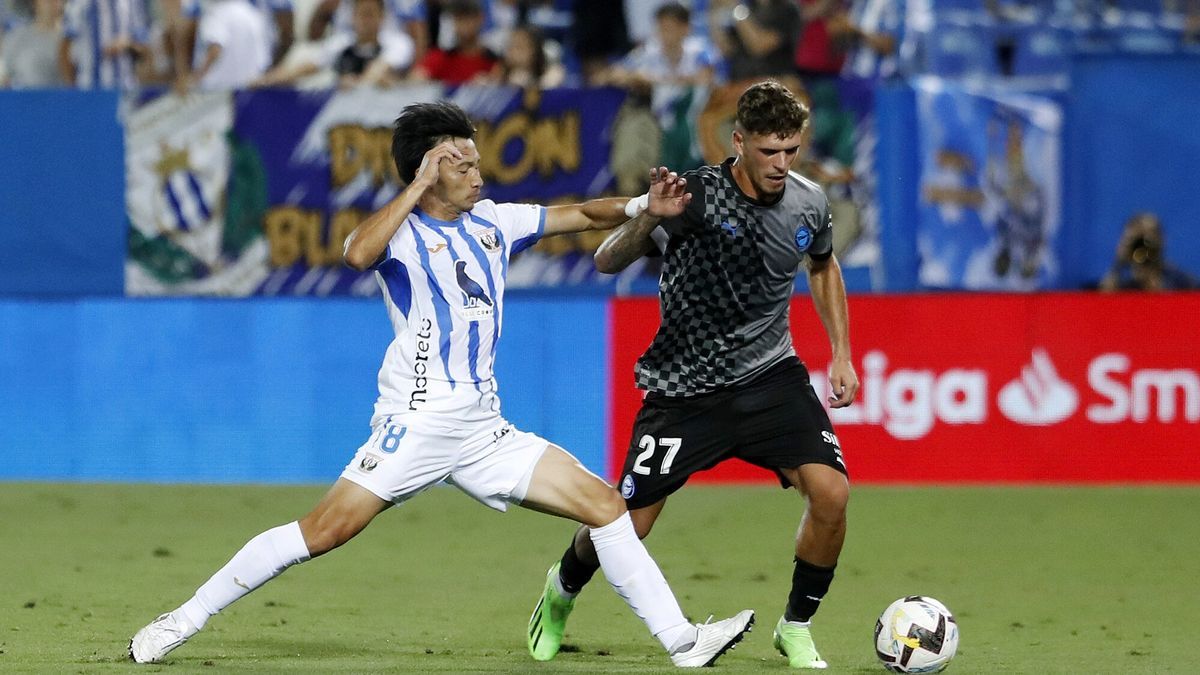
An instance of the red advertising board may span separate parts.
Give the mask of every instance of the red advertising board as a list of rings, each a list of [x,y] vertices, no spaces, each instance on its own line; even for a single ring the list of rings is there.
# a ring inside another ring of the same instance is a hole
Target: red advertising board
[[[863,386],[857,403],[831,414],[853,480],[857,482],[1200,482],[1200,294],[1073,294],[856,296],[850,299],[851,335],[854,363]],[[633,387],[633,364],[652,338],[659,322],[656,299],[614,300],[611,311],[613,358],[610,475],[618,475],[642,393]],[[823,399],[830,351],[825,334],[808,298],[794,299],[791,316],[795,348],[814,374],[813,381]],[[771,474],[739,462],[729,462],[695,478],[712,481],[774,480]]]

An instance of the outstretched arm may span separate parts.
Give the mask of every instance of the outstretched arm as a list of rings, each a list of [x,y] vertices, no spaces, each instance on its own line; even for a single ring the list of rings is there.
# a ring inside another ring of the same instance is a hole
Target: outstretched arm
[[[655,212],[666,207],[658,203],[665,199],[680,197],[686,184],[683,180],[664,166],[651,170],[651,188],[649,193],[633,199],[625,198],[608,198],[591,200],[580,204],[547,207],[544,236],[594,230],[610,230],[644,210]],[[677,183],[679,188],[673,192],[669,192]],[[661,215],[673,215],[664,211]]]
[[[462,158],[461,153],[450,141],[437,144],[425,154],[412,182],[398,195],[383,207],[364,219],[346,239],[344,245],[344,260],[348,266],[359,271],[364,271],[379,263],[386,251],[388,243],[411,213],[424,193],[437,182],[441,161]]]
[[[598,271],[611,274],[622,270],[651,251],[655,245],[650,235],[662,218],[681,215],[693,196],[686,191],[686,180],[663,167],[651,170],[651,184],[645,209],[611,233],[597,250],[594,259]]]
[[[831,343],[832,351],[832,361],[830,373],[831,392],[830,403],[833,408],[847,407],[855,400],[860,384],[851,361],[848,333],[848,310],[845,287],[840,266],[835,256],[831,254],[829,258],[820,261],[809,259],[808,276],[811,294],[817,311]]]

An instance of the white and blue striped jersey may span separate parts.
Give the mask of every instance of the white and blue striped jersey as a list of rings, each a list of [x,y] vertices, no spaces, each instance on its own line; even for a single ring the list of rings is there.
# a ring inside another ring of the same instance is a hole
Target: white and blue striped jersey
[[[114,57],[105,57],[102,53],[104,46],[120,38],[126,38],[138,43],[146,43],[149,35],[148,9],[145,0],[68,0],[64,14],[64,35],[71,43],[71,58],[77,72],[75,86],[82,88],[113,88],[125,90],[133,89],[137,84],[134,59],[128,51]]]
[[[441,221],[416,208],[389,242],[385,258],[375,269],[396,336],[387,351],[378,376],[379,395],[372,424],[377,424],[389,416],[419,428],[456,428],[500,418],[500,405],[493,368],[502,323],[503,297],[510,256],[534,244],[543,235],[546,207],[523,204],[501,204],[484,199],[454,221]]]

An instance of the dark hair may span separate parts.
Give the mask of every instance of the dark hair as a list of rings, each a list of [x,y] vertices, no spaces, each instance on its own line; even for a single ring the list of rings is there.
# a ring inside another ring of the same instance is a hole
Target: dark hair
[[[448,138],[473,138],[475,131],[474,125],[463,109],[448,101],[414,103],[405,107],[395,122],[392,145],[392,154],[401,180],[407,184],[413,180],[425,154],[439,142]]]
[[[765,80],[748,87],[737,102],[736,123],[747,133],[785,137],[802,131],[809,117],[809,110],[792,92],[776,80]]]
[[[443,9],[449,16],[466,16],[482,14],[484,13],[483,3],[479,0],[445,0],[443,3]]]
[[[531,68],[534,86],[536,87],[549,66],[545,49],[545,38],[543,33],[536,25],[525,23],[513,27],[509,40],[511,41],[513,33],[522,32],[529,36],[533,47],[533,61]],[[511,71],[511,67],[506,58],[501,63],[502,78],[507,79]]]
[[[667,2],[659,7],[655,13],[655,20],[661,20],[665,17],[672,18],[683,23],[690,23],[691,17],[691,13],[687,6],[679,2]]]

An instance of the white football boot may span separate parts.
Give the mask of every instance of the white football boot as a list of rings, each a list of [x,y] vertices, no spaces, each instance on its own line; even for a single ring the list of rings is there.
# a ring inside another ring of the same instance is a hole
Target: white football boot
[[[743,610],[734,616],[715,623],[696,624],[697,635],[695,644],[687,650],[671,654],[671,660],[677,667],[703,667],[710,666],[723,654],[734,647],[751,630],[755,620],[755,616],[753,610]]]
[[[191,626],[181,611],[177,610],[161,615],[134,635],[129,644],[129,657],[137,663],[158,663],[170,652],[183,644],[198,631]]]

